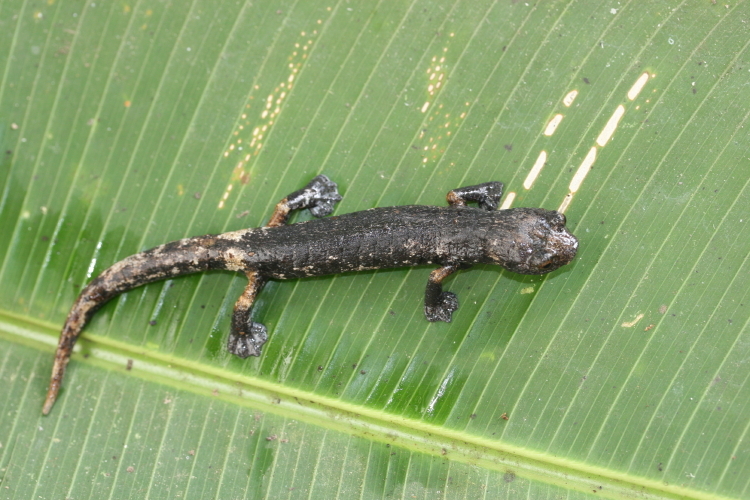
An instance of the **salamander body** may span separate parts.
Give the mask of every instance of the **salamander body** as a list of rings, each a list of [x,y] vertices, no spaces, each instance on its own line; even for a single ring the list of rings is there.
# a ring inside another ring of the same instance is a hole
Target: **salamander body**
[[[458,307],[457,295],[442,290],[442,281],[454,272],[474,264],[497,264],[513,272],[525,274],[544,274],[570,262],[576,256],[578,241],[567,229],[565,216],[555,211],[533,208],[496,209],[502,193],[502,183],[493,182],[452,190],[448,194],[449,207],[417,206],[384,207],[292,224],[285,224],[292,210],[309,209],[316,218],[328,215],[341,198],[334,183],[321,174],[302,189],[291,194],[279,202],[267,226],[221,234],[187,238],[165,244],[126,258],[108,268],[86,286],[75,302],[62,330],[43,413],[48,414],[55,400],[74,345],[83,328],[99,307],[117,295],[147,283],[213,269],[244,272],[250,282],[234,307],[228,350],[239,357],[259,356],[268,336],[265,326],[251,320],[252,303],[268,279],[290,279],[355,271],[435,264],[441,266],[430,274],[425,294],[425,316],[430,321],[451,321],[452,314]],[[479,208],[465,206],[467,201],[478,201]]]

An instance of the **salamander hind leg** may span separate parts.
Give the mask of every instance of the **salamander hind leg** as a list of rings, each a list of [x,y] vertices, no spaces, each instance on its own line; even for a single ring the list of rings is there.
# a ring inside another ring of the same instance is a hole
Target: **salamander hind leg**
[[[246,358],[250,356],[260,356],[262,347],[268,339],[267,328],[262,324],[251,321],[252,306],[256,298],[266,281],[257,271],[246,271],[249,282],[243,293],[235,304],[232,320],[231,332],[228,339],[227,348],[229,352],[241,358]],[[269,227],[277,227],[287,223],[290,213],[295,210],[309,209],[312,215],[316,217],[322,217],[332,213],[335,203],[343,199],[337,190],[337,184],[324,175],[318,175],[302,189],[292,193],[278,203],[267,225]]]
[[[309,209],[312,215],[316,217],[323,217],[329,215],[333,212],[334,206],[342,198],[337,189],[337,184],[324,175],[318,175],[306,186],[302,189],[292,193],[280,201],[277,205],[267,225],[270,227],[275,227],[280,226],[286,223],[291,212],[295,210]]]
[[[452,206],[464,206],[470,201],[478,202],[479,208],[489,211],[497,210],[502,195],[504,186],[502,182],[489,182],[481,184],[454,189],[447,194],[446,198],[448,203]]]
[[[460,268],[456,265],[447,265],[431,272],[427,285],[425,293],[425,302],[424,309],[426,319],[431,322],[443,321],[446,322],[451,322],[453,312],[458,309],[459,304],[457,296],[451,292],[444,292],[442,289],[442,281],[447,277]]]
[[[260,356],[262,347],[268,337],[266,327],[262,324],[251,321],[252,306],[265,281],[256,271],[250,271],[246,273],[249,283],[235,305],[232,320],[231,331],[228,339],[227,348],[228,352],[244,359],[250,356]]]

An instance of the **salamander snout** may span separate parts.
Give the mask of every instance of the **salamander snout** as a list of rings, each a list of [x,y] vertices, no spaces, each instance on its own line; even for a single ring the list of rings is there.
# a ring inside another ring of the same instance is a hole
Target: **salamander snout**
[[[570,233],[566,227],[566,217],[559,212],[533,208],[510,209],[514,212],[511,219],[514,223],[507,240],[492,240],[488,252],[494,262],[513,272],[536,275],[549,273],[572,261],[577,253],[578,241],[576,237]]]
[[[578,244],[577,238],[569,232],[565,225],[567,220],[564,215],[555,211],[547,212],[546,221],[539,224],[540,228],[538,231],[539,243],[532,255],[529,264],[538,270],[538,275],[550,272],[572,261],[577,252]]]

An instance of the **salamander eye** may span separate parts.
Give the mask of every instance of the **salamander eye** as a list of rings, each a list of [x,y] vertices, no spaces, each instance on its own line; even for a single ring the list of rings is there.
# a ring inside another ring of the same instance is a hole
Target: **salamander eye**
[[[558,228],[564,227],[566,224],[566,218],[564,214],[558,212],[554,212],[554,215],[550,221],[552,226]]]

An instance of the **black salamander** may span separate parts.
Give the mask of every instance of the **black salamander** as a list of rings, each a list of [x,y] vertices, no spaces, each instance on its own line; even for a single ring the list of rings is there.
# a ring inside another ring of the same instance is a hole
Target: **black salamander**
[[[75,343],[84,326],[102,305],[119,294],[148,283],[202,271],[219,269],[246,273],[249,283],[235,305],[227,346],[229,352],[240,357],[259,356],[268,336],[265,326],[251,320],[252,304],[268,279],[290,279],[355,271],[435,264],[441,267],[431,272],[426,286],[424,309],[427,320],[449,322],[458,305],[456,294],[442,290],[442,281],[450,275],[473,264],[497,264],[513,272],[524,274],[545,274],[570,262],[576,255],[578,240],[565,228],[566,220],[564,214],[537,208],[518,208],[496,211],[504,185],[498,181],[451,190],[447,195],[448,207],[422,206],[405,206],[378,208],[294,224],[286,224],[291,211],[307,209],[317,218],[329,215],[340,198],[336,184],[320,174],[304,188],[291,194],[279,202],[266,227],[188,238],[168,243],[126,258],[105,270],[85,287],[72,307],[61,333],[43,413],[48,415],[55,401]],[[479,209],[466,206],[468,201],[478,202]]]

